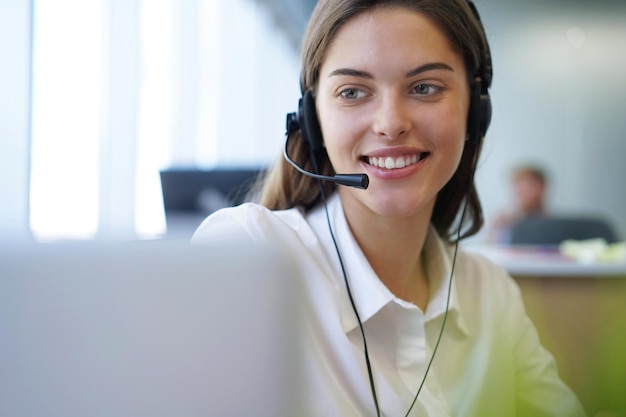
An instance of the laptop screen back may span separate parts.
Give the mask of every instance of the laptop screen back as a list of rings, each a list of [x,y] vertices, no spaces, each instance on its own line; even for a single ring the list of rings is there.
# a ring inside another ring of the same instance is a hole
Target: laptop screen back
[[[241,244],[210,246],[171,241],[116,244],[54,244],[0,248],[0,415],[17,417],[150,416],[292,416],[297,394],[297,293],[295,271],[290,262],[273,249]]]

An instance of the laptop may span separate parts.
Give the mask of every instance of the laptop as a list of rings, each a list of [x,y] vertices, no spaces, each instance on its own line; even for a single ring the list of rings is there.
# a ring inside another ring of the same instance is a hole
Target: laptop
[[[298,391],[298,363],[297,330],[299,326],[297,272],[293,265],[278,249],[236,242],[218,246],[202,244],[192,245],[182,241],[107,243],[67,243],[0,246],[0,415],[16,417],[265,416],[277,417],[297,415]]]

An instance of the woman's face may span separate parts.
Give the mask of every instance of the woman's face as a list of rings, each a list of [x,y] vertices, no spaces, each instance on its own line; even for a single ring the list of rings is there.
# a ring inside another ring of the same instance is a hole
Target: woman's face
[[[465,141],[469,98],[469,90],[463,58],[453,50],[444,34],[424,15],[402,8],[378,8],[354,17],[338,30],[322,63],[316,98],[316,104],[326,148],[336,173],[367,173],[371,182],[367,190],[339,187],[346,214],[355,209],[382,216],[403,217],[421,214],[430,216],[437,194],[453,175],[459,163]]]

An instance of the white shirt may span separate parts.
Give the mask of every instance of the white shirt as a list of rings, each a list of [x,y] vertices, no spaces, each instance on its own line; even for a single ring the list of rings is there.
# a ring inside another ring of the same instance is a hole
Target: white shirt
[[[536,330],[525,313],[519,289],[506,272],[478,255],[468,254],[459,249],[450,294],[449,312],[441,341],[425,383],[411,412],[411,416],[499,417],[532,416],[578,417],[586,415],[574,394],[559,380],[552,356],[541,347]],[[280,242],[293,254],[302,272],[307,300],[303,300],[307,310],[303,346],[305,389],[304,416],[376,416],[364,356],[363,340],[354,311],[351,306],[323,206],[306,213],[297,208],[283,211],[271,211],[256,204],[245,204],[235,208],[224,209],[208,217],[194,234],[193,242],[212,242],[234,238],[245,238],[261,242]],[[405,417],[421,383],[444,320],[454,248],[446,245],[431,227],[424,248],[424,256],[431,294],[425,311],[394,296],[378,278],[349,230],[339,196],[336,192],[328,201],[329,217],[365,333],[381,414],[387,417]]]

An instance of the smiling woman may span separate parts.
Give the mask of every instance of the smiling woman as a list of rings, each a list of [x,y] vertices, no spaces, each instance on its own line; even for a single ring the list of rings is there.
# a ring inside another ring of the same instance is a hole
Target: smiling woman
[[[535,329],[524,310],[518,287],[503,270],[481,257],[460,250],[457,242],[481,229],[481,208],[472,177],[490,119],[491,56],[475,6],[465,0],[404,0],[377,2],[362,0],[321,0],[312,14],[302,45],[301,98],[297,113],[288,115],[285,160],[275,164],[262,185],[261,204],[248,204],[219,211],[209,216],[195,233],[194,242],[216,242],[236,238],[280,243],[299,265],[306,294],[302,301],[308,324],[303,330],[304,414],[314,416],[552,416],[583,417],[585,413],[572,391],[559,379],[552,356],[541,346]],[[340,188],[336,178],[355,175],[370,180]]]
[[[450,47],[447,39],[430,20],[419,14],[406,14],[400,9],[381,9],[375,13],[359,15],[338,30],[321,66],[316,95],[317,108],[327,152],[333,168],[339,172],[366,172],[371,180],[367,194],[345,188],[339,189],[345,210],[360,214],[348,217],[359,242],[366,238],[358,234],[365,224],[372,224],[375,216],[430,219],[438,191],[448,182],[456,170],[465,144],[467,114],[469,106],[469,88],[463,59]],[[401,42],[402,39],[421,39],[420,43]],[[370,157],[384,164],[369,165]],[[359,92],[348,97],[345,92]],[[362,51],[358,45],[369,45]],[[396,160],[401,161],[401,168],[396,165]],[[387,45],[399,45],[391,49]]]

